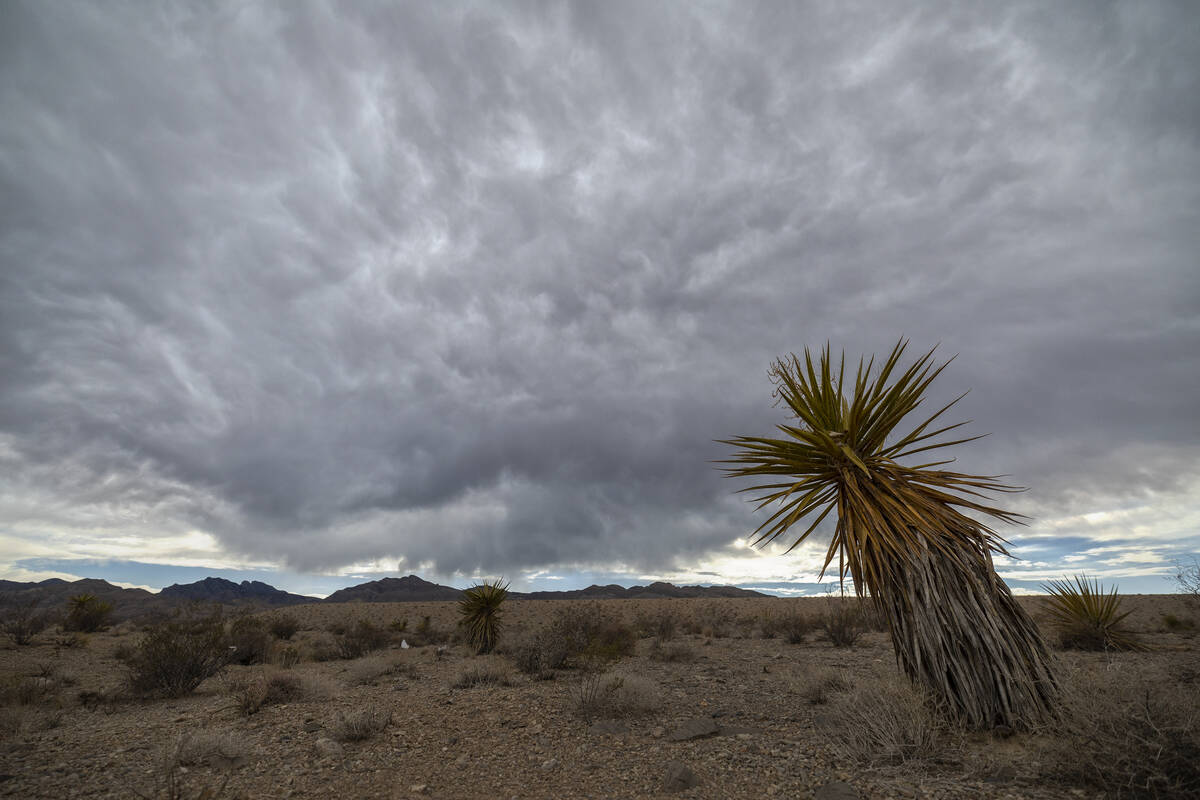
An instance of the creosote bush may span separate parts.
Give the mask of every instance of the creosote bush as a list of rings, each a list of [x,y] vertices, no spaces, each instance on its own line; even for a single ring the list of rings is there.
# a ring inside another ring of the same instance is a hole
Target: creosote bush
[[[820,624],[831,644],[837,647],[853,647],[864,632],[863,620],[858,608],[848,602],[835,603],[831,601],[825,613],[821,618]]]
[[[253,616],[243,615],[234,619],[230,625],[229,638],[230,662],[242,665],[262,664],[268,659],[272,641],[267,625],[263,620]]]
[[[31,644],[34,637],[45,629],[49,623],[49,619],[45,612],[38,612],[39,598],[17,603],[5,609],[3,622],[0,622],[0,630],[18,646],[25,646]]]
[[[546,678],[550,670],[578,667],[597,668],[633,654],[637,640],[637,631],[593,603],[585,605],[567,605],[556,610],[546,627],[506,648],[506,652],[523,673]]]
[[[173,619],[151,628],[136,645],[120,654],[128,672],[127,681],[134,694],[170,697],[182,696],[191,692],[205,680],[219,673],[228,662],[229,657],[228,642],[220,609],[207,615],[179,614]]]
[[[268,628],[270,634],[280,640],[289,641],[300,629],[300,621],[294,616],[287,613],[283,613],[272,618],[269,623]]]
[[[359,619],[355,624],[336,637],[335,645],[338,657],[349,660],[359,658],[372,652],[381,649],[389,644],[391,640],[391,634],[386,630],[377,626],[365,619]]]
[[[680,623],[677,613],[668,609],[659,609],[654,611],[642,612],[635,616],[634,627],[645,637],[651,637],[661,642],[670,641],[676,636]]]

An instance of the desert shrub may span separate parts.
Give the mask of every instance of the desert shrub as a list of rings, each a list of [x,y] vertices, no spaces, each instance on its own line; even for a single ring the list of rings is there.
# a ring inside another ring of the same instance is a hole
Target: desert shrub
[[[1084,576],[1075,576],[1074,583],[1066,581],[1052,581],[1044,586],[1049,595],[1044,606],[1052,625],[1058,630],[1061,646],[1067,649],[1102,651],[1110,650],[1143,651],[1147,649],[1134,633],[1121,624],[1130,612],[1120,613],[1121,602],[1115,585],[1110,593],[1104,594],[1098,581],[1088,579]]]
[[[429,615],[424,615],[414,628],[410,644],[417,646],[433,645],[446,643],[450,638],[449,633],[438,628],[433,624],[432,619]]]
[[[862,618],[858,608],[849,603],[830,603],[825,613],[821,618],[820,625],[831,644],[837,647],[853,647],[864,632]]]
[[[51,678],[43,676],[29,676],[9,675],[0,682],[0,705],[7,706],[30,706],[38,704],[55,693],[57,689],[55,681]]]
[[[600,672],[586,672],[570,693],[575,712],[589,723],[596,718],[614,718],[647,714],[658,710],[662,705],[661,692],[653,682],[636,675],[624,675]]]
[[[688,622],[685,628],[689,634],[698,634],[708,638],[723,638],[728,637],[735,623],[735,616],[733,610],[728,605],[714,601],[702,604],[696,607],[692,617]]]
[[[342,634],[336,637],[336,645],[338,657],[344,659],[355,659],[386,646],[391,641],[390,633],[365,619],[360,619]]]
[[[809,617],[797,611],[793,611],[779,617],[779,632],[789,644],[802,644],[808,635],[815,627],[814,621]]]
[[[397,617],[388,626],[393,633],[400,634],[407,631],[409,622],[407,618],[401,618]]]
[[[241,713],[248,716],[256,713],[266,706],[287,703],[302,699],[306,694],[304,681],[294,673],[257,673],[249,675],[239,675],[227,681],[227,690]]]
[[[659,609],[654,611],[642,612],[636,615],[634,621],[634,627],[645,637],[651,637],[661,642],[665,642],[674,639],[680,626],[679,616],[673,610],[665,609]]]
[[[291,639],[300,629],[300,621],[294,616],[287,613],[283,613],[272,618],[269,623],[268,628],[271,635],[278,639],[286,641]]]
[[[261,664],[267,660],[272,642],[266,623],[256,617],[246,615],[235,618],[230,626],[229,638],[230,662],[244,665]]]
[[[851,684],[842,673],[827,668],[817,669],[805,675],[798,683],[795,690],[812,705],[824,705],[830,701],[832,694],[846,692],[851,688]]]
[[[123,653],[129,687],[135,694],[174,697],[190,693],[205,680],[219,673],[228,662],[229,652],[223,621],[219,610],[207,616],[180,615],[149,630],[135,646]]]
[[[299,647],[291,644],[283,644],[281,640],[273,643],[270,649],[268,661],[272,664],[283,669],[290,669],[299,663],[301,656]]]
[[[324,662],[336,660],[341,658],[336,636],[325,631],[316,631],[304,641],[302,652],[306,652],[309,660],[320,662]]]
[[[362,659],[349,666],[346,671],[348,682],[355,685],[372,685],[385,677],[404,677],[412,679],[418,677],[419,673],[416,664],[406,658],[399,658],[381,655]]]
[[[894,679],[871,681],[847,694],[837,709],[842,723],[831,731],[836,746],[848,757],[862,764],[896,764],[935,759],[944,760],[961,747],[943,716],[935,709],[930,695],[905,681]]]
[[[366,740],[386,729],[391,722],[392,717],[390,712],[386,712],[381,709],[372,708],[355,711],[339,713],[329,728],[334,739],[345,742]]]
[[[51,641],[56,649],[77,649],[87,646],[87,638],[77,632],[67,632],[63,631],[56,634]]]
[[[696,659],[696,653],[691,647],[682,642],[673,642],[665,643],[660,639],[654,638],[648,655],[652,660],[665,663],[689,663]]]
[[[1084,786],[1110,792],[1117,798],[1190,798],[1200,796],[1200,687],[1167,685],[1160,681],[1140,680],[1120,669],[1106,668],[1102,670],[1077,670],[1062,681],[1059,719],[1045,738],[1042,762],[1045,777],[1077,787]]]
[[[9,606],[4,613],[4,618],[0,625],[0,631],[9,638],[18,646],[25,646],[30,644],[35,636],[43,631],[49,624],[49,617],[44,613],[37,610],[39,599],[36,598]]]
[[[512,684],[512,677],[508,667],[504,662],[487,658],[482,658],[468,662],[460,671],[452,683],[452,688],[463,689],[479,686],[508,686]]]
[[[478,655],[489,653],[495,649],[501,630],[502,606],[508,594],[507,585],[498,580],[493,583],[483,583],[464,590],[462,598],[459,602],[458,609],[460,616],[459,625],[464,631],[468,642]]]
[[[90,633],[98,631],[106,627],[113,611],[112,604],[101,600],[90,594],[82,594],[70,598],[67,604],[67,613],[62,626],[65,631],[75,631]]]
[[[1163,614],[1162,619],[1164,628],[1169,631],[1174,632],[1190,631],[1196,628],[1195,620],[1190,618],[1181,618],[1173,614]]]
[[[551,618],[548,625],[534,634],[523,638],[505,651],[523,673],[544,677],[550,670],[581,666],[595,668],[632,654],[637,642],[637,632],[616,618],[606,615],[600,607],[593,604],[587,606],[571,605],[559,608]]]
[[[1182,561],[1176,563],[1176,572],[1174,580],[1180,592],[1187,596],[1194,602],[1200,602],[1200,558],[1192,557],[1190,564]]]

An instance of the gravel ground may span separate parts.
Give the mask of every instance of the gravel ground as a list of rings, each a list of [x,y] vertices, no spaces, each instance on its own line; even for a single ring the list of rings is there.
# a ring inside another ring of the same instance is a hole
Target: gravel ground
[[[989,734],[951,734],[940,751],[910,763],[864,763],[848,756],[838,734],[857,689],[897,682],[887,635],[869,632],[853,649],[836,648],[817,636],[802,644],[753,637],[753,615],[788,601],[731,601],[733,638],[681,634],[674,640],[693,660],[667,663],[652,658],[650,639],[611,669],[641,691],[638,703],[611,718],[584,719],[576,700],[587,673],[560,670],[551,681],[520,675],[501,657],[475,657],[461,645],[387,650],[357,661],[303,662],[288,671],[306,686],[304,698],[244,715],[230,693],[237,680],[277,668],[231,667],[184,699],[81,706],[78,693],[112,688],[121,680],[115,647],[136,641],[137,633],[118,631],[92,635],[85,647],[61,648],[47,632],[33,646],[0,650],[0,674],[9,682],[46,674],[44,697],[5,707],[0,744],[0,796],[19,798],[199,797],[207,786],[230,798],[658,798],[1030,798],[1103,797],[1105,793],[1045,783],[1038,763],[1043,738],[1025,733],[1001,739]],[[1190,635],[1157,633],[1155,653],[1120,656],[1073,654],[1062,656],[1071,668],[1090,667],[1186,676],[1199,651]],[[301,606],[290,610],[309,627],[366,615],[382,620],[429,615],[448,630],[454,604]],[[344,716],[366,711],[391,720],[382,731],[361,741],[339,741]],[[487,667],[507,675],[508,684],[452,688],[467,667]],[[532,602],[512,609],[513,635],[552,612],[554,601]],[[181,736],[193,754],[176,773],[175,795],[163,782]],[[843,679],[823,704],[810,702],[811,685],[824,675]],[[664,607],[700,614],[712,613],[714,601],[673,601]],[[640,601],[605,601],[623,616],[664,605]],[[398,664],[397,668],[364,685],[365,675]]]

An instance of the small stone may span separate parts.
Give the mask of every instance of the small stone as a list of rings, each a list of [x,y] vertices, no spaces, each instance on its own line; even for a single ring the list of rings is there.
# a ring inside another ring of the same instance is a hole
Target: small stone
[[[861,800],[861,797],[857,790],[848,784],[842,781],[831,781],[818,788],[814,795],[814,800]]]
[[[408,792],[416,794],[426,794],[428,791],[428,784],[415,784],[408,787]]]
[[[650,733],[653,738],[662,738],[666,733],[665,727],[661,726],[655,726]]]
[[[321,724],[315,721],[309,721],[304,723],[303,730],[310,733],[318,731],[322,728]]]
[[[667,768],[663,783],[664,791],[669,792],[678,792],[694,787],[699,784],[699,777],[689,766],[677,761],[672,761],[667,763]]]
[[[318,753],[323,757],[339,757],[344,753],[344,749],[342,745],[336,741],[328,738],[321,738],[316,741],[315,746]]]
[[[558,765],[558,759],[550,758],[541,763],[541,768],[544,770],[548,770],[553,768]]]

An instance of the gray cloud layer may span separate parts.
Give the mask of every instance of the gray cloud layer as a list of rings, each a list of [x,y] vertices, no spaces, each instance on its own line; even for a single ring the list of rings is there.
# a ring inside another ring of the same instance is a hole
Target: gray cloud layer
[[[1158,503],[1194,507],[1200,479],[1200,141],[1200,18],[1185,4],[616,4],[81,4],[8,2],[0,13],[0,452],[4,465],[0,524],[11,534],[121,528],[146,537],[207,530],[230,552],[310,570],[397,555],[448,572],[601,563],[656,570],[721,547],[756,524],[708,461],[725,455],[713,438],[764,431],[777,420],[764,370],[773,356],[829,340],[853,354],[885,350],[901,335],[961,356],[938,388],[946,397],[972,387],[962,412],[996,435],[962,452],[961,467],[1008,474],[1035,489],[1018,506],[1037,517],[1112,507],[1155,491]]]

